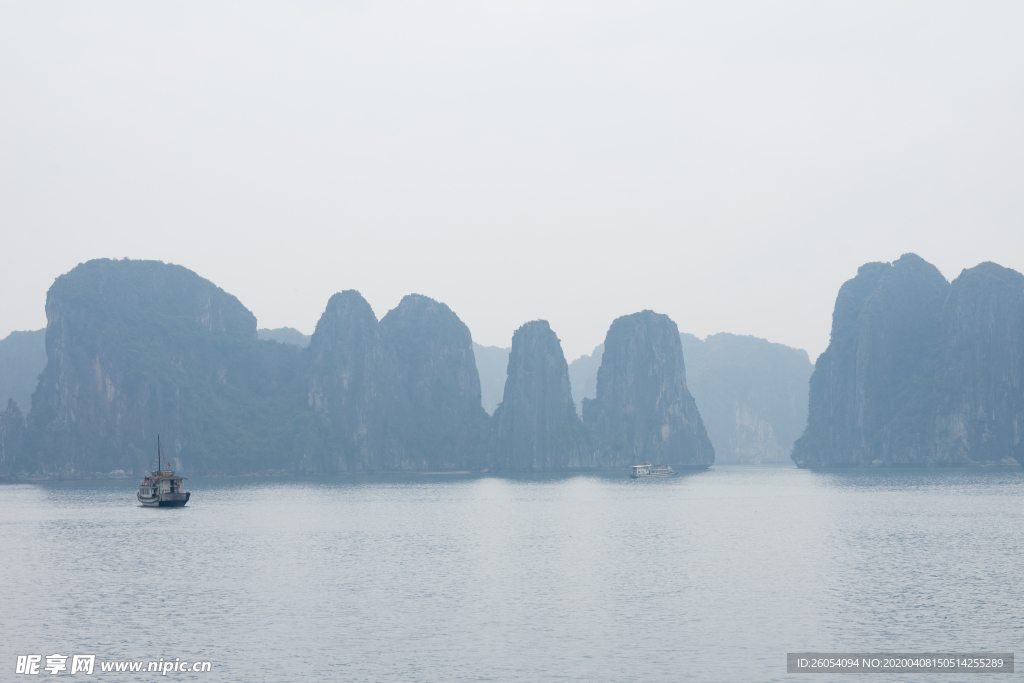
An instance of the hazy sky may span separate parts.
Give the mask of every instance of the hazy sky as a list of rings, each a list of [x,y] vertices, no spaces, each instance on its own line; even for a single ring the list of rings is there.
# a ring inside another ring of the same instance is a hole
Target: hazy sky
[[[55,277],[94,257],[148,258],[183,264],[240,298],[264,327],[293,326],[310,334],[332,292],[358,288],[381,317],[408,292],[425,294],[451,305],[481,344],[507,346],[516,327],[533,318],[549,319],[570,360],[601,342],[612,318],[646,308],[666,313],[687,333],[748,333],[819,353],[826,348],[836,290],[863,263],[915,251],[950,278],[986,259],[1024,271],[1024,3],[701,3],[508,2],[52,3],[33,1],[0,3],[0,334],[45,326],[44,295]]]

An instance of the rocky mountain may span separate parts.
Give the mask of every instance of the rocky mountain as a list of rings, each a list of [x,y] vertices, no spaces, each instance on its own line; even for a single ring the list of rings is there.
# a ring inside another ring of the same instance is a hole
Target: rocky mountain
[[[489,418],[481,405],[481,390],[469,330],[447,306],[423,296],[410,295],[379,322],[359,292],[345,291],[332,297],[306,349],[295,331],[270,330],[259,340],[255,317],[234,297],[185,268],[159,262],[97,260],[82,264],[56,280],[47,297],[46,361],[24,435],[19,430],[20,411],[13,402],[4,416],[3,463],[12,476],[103,476],[114,470],[140,473],[150,468],[158,433],[172,467],[190,474],[282,471],[359,472],[401,469],[481,469]]]
[[[807,424],[808,382],[814,368],[805,351],[753,337],[722,333],[709,336],[704,340],[683,332],[681,339],[686,365],[687,385],[693,396],[715,450],[715,463],[753,463],[788,462],[793,444]]]
[[[421,295],[412,294],[403,298],[399,305],[380,321],[380,337],[394,363],[397,378],[396,399],[389,407],[389,429],[398,436],[396,441],[388,446],[387,461],[398,463],[403,469],[480,469],[488,419],[481,402],[481,387],[469,329],[447,305]]]
[[[492,346],[484,346],[474,343],[473,349],[481,385],[481,397],[483,407],[488,414],[492,415],[497,407],[502,401],[509,359],[510,349]]]
[[[47,295],[46,365],[35,393],[26,442],[33,454],[36,473],[46,476],[81,476],[118,470],[143,472],[154,459],[157,433],[162,435],[165,452],[175,466],[193,471],[252,471],[277,465],[283,452],[292,451],[288,435],[290,388],[300,369],[298,350],[256,340],[256,318],[234,297],[185,268],[153,261],[97,260],[82,264],[56,280]]]
[[[581,356],[569,364],[568,370],[573,392],[573,399],[577,407],[578,414],[582,416],[582,407],[584,399],[592,399],[596,397],[597,376],[604,350],[603,344],[597,346],[591,354]]]
[[[584,399],[583,420],[591,429],[597,446],[596,465],[604,467],[626,466],[645,461],[668,464],[681,468],[704,468],[714,463],[715,453],[693,399],[687,387],[683,354],[678,327],[666,316],[648,310],[615,319],[606,335],[602,362],[598,373],[596,399]]]
[[[309,345],[307,406],[313,411],[306,448],[306,466],[315,471],[445,470],[480,469],[488,416],[481,406],[480,384],[469,330],[448,306],[421,295],[408,295],[378,323],[370,306],[358,292],[351,290],[332,296]]]
[[[944,301],[950,285],[935,267],[911,253],[892,263],[870,263],[860,267],[856,277],[842,285],[835,304],[830,346],[818,359],[810,384],[808,428],[795,445],[792,459],[800,465],[898,464],[925,460],[931,426],[931,377],[934,373]]]
[[[721,463],[754,463],[787,462],[794,443],[805,427],[807,417],[808,383],[813,367],[805,351],[753,337],[724,333],[708,336],[704,341],[693,335],[682,332],[681,339],[686,369],[686,381],[715,450],[715,461]],[[596,397],[597,374],[604,348],[601,344],[589,355],[582,356],[568,365],[574,399],[581,410],[583,399]]]
[[[503,471],[520,472],[560,470],[593,466],[593,457],[583,425],[576,412],[571,390],[568,369],[559,340],[546,321],[538,320],[524,324],[514,333],[502,403],[495,412],[493,419],[495,434],[491,467]]]
[[[46,359],[26,417],[16,400],[0,415],[0,477],[79,477],[148,470],[159,433],[172,466],[188,474],[214,473],[496,469],[524,471],[623,466],[643,460],[703,468],[715,461],[715,442],[721,462],[771,462],[785,453],[800,423],[808,362],[805,353],[762,340],[725,334],[700,339],[679,333],[671,319],[648,310],[614,320],[602,346],[568,366],[556,335],[545,321],[530,322],[517,331],[506,360],[497,348],[488,362],[477,357],[469,330],[448,306],[423,296],[410,295],[379,321],[358,291],[333,296],[306,347],[286,328],[264,332],[286,341],[259,339],[255,317],[236,298],[183,267],[151,261],[99,260],[82,264],[56,280],[47,295]],[[932,265],[909,253],[893,263],[868,263],[838,292],[829,349],[818,359],[810,379],[806,430],[793,446],[792,457],[801,466],[1012,463],[1024,459],[1024,275],[987,262],[964,272],[950,285]],[[500,406],[491,419],[484,410],[479,367],[505,365]],[[31,358],[33,334],[0,341],[0,356]],[[583,399],[583,421],[577,420],[573,391],[586,395],[592,382],[594,397]]]
[[[400,469],[481,469],[488,419],[481,405],[480,385],[469,330],[446,305],[418,295],[409,295],[380,322],[359,292],[345,291],[332,297],[306,349],[294,330],[269,330],[258,340],[256,319],[237,299],[185,268],[159,262],[103,259],[82,264],[56,280],[47,297],[46,359],[27,424],[14,401],[3,415],[1,476],[67,477],[102,476],[117,470],[140,473],[151,467],[158,433],[172,467],[190,474],[301,471],[361,472]]]
[[[275,341],[284,344],[288,344],[304,348],[310,345],[311,335],[306,335],[293,327],[283,327],[274,329],[262,328],[257,330],[257,337],[262,340],[266,340]]]
[[[31,407],[31,396],[36,386],[39,376],[46,364],[45,329],[33,331],[14,331],[0,341],[0,403],[6,403],[7,399],[12,398],[27,412]]]
[[[1010,463],[1021,460],[1022,386],[1021,359],[1024,317],[1022,275],[987,262],[965,272],[950,285],[935,267],[911,253],[892,263],[870,263],[859,268],[857,276],[843,285],[836,300],[830,345],[816,363],[810,386],[808,426],[794,448],[793,461],[804,467],[848,466],[959,465],[981,462]]]
[[[328,472],[358,472],[397,468],[397,463],[382,464],[389,405],[398,400],[397,375],[393,356],[381,341],[377,319],[368,302],[356,290],[347,290],[332,296],[313,333],[308,350],[306,405],[312,412],[305,450],[304,469]]]
[[[0,479],[9,478],[20,470],[24,468],[23,458],[25,458],[24,445],[26,422],[14,398],[8,399],[7,408],[0,416]]]
[[[1024,275],[988,262],[962,272],[952,283],[943,310],[940,353],[936,382],[934,460],[941,464],[976,462],[1024,463]]]

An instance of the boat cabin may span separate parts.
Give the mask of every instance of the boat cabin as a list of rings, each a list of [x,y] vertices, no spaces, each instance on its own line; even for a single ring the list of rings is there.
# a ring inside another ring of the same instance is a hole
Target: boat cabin
[[[152,496],[164,493],[180,493],[184,491],[183,481],[185,477],[177,476],[171,471],[154,471],[151,476],[146,476],[139,488],[144,495]]]
[[[631,466],[631,476],[635,478],[640,476],[649,475],[651,466],[649,463],[643,463],[645,464]]]

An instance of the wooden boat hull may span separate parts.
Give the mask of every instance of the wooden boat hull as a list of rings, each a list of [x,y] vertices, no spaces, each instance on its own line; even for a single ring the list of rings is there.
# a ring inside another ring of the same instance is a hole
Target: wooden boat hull
[[[187,503],[190,498],[190,492],[176,493],[162,494],[155,497],[144,497],[137,493],[137,498],[142,505],[148,507],[182,507]]]

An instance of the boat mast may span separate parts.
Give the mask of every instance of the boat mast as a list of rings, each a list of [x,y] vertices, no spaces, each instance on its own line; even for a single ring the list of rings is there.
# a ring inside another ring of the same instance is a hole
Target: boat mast
[[[160,437],[158,433],[158,471],[162,471],[161,455],[160,446]]]

